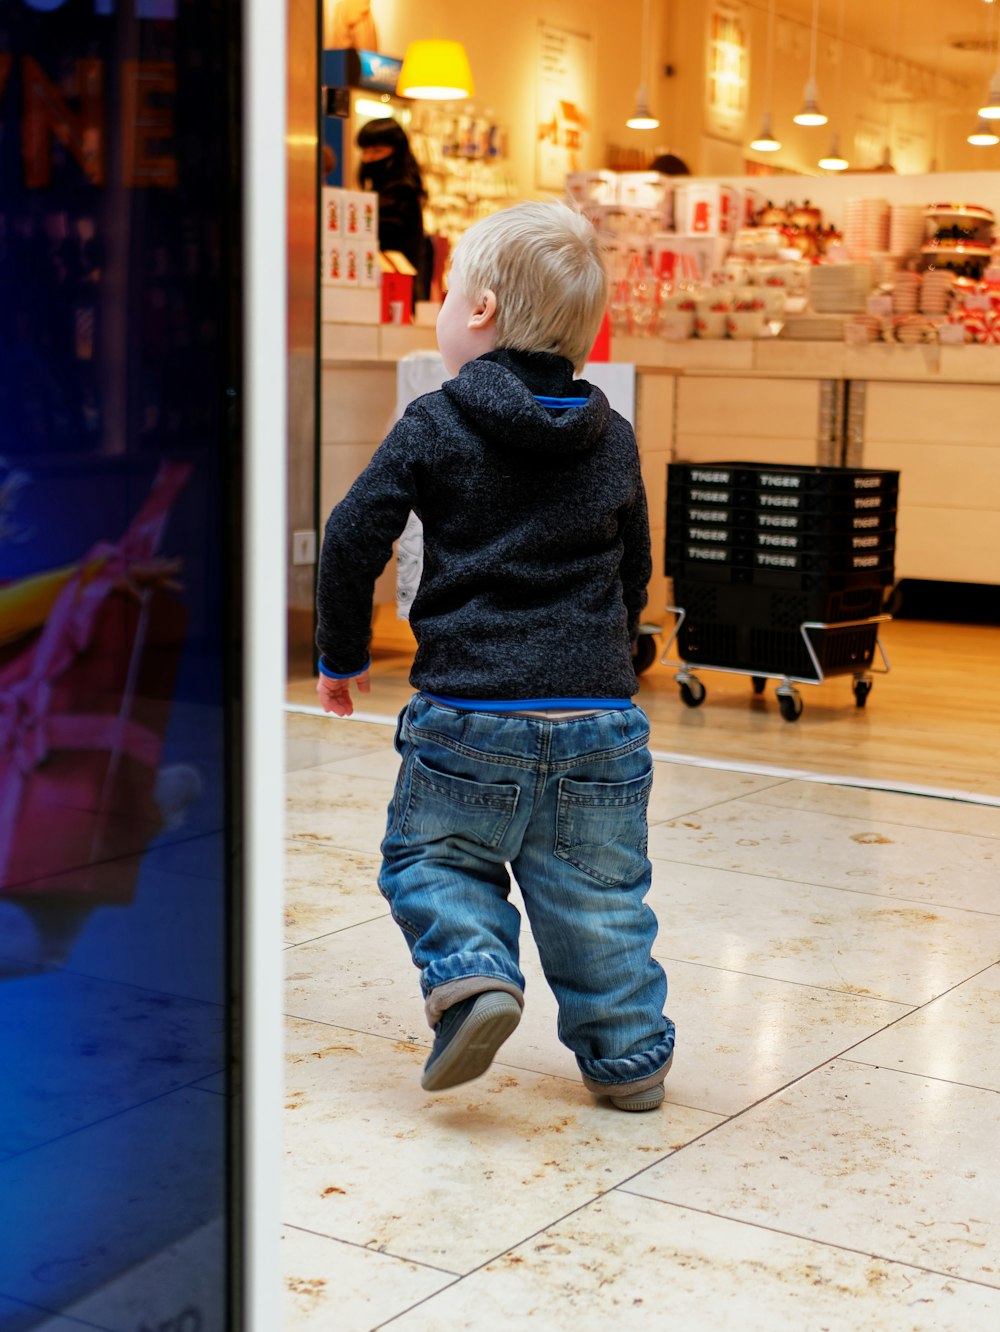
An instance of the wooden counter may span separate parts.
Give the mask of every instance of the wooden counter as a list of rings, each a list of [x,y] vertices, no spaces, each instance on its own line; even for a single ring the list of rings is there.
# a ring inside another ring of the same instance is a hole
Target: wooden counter
[[[665,532],[666,464],[673,460],[730,460],[883,467],[901,471],[897,577],[1000,584],[1000,347],[874,344],[856,347],[837,342],[803,342],[779,339],[668,342],[627,338],[614,340],[614,358],[637,366],[636,426],[648,496],[656,573],[650,589],[650,607],[665,605],[667,587],[660,568]],[[321,438],[321,513],[324,517],[368,461],[391,422],[395,404],[395,362],[407,352],[435,347],[432,328],[344,326],[323,341]],[[379,584],[379,601],[393,597],[391,569]]]

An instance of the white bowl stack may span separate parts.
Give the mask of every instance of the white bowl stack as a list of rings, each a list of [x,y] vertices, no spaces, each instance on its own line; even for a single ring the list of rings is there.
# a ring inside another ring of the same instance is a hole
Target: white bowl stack
[[[894,281],[892,294],[893,310],[894,315],[899,316],[913,315],[917,312],[921,291],[921,276],[915,272],[901,271],[896,274]]]
[[[948,269],[934,269],[924,273],[921,280],[920,313],[929,316],[943,316],[948,312],[953,286],[953,275]]]
[[[864,259],[874,253],[885,253],[890,251],[889,237],[890,207],[888,200],[875,198],[847,198],[845,208],[844,243],[853,260]]]
[[[925,218],[926,208],[923,204],[893,204],[890,209],[889,240],[889,253],[901,258],[920,253],[925,240],[926,224]]]

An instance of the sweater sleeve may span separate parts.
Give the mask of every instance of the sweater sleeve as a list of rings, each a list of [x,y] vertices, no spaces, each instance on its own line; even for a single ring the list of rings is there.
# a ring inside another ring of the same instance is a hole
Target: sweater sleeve
[[[411,404],[342,501],[335,506],[326,523],[317,584],[317,621],[316,644],[331,675],[350,676],[360,673],[368,663],[375,581],[391,558],[393,543],[403,530],[409,514],[417,505],[416,480],[427,459],[427,433],[422,427],[421,417]]]
[[[648,583],[652,573],[651,548],[646,497],[636,454],[636,494],[632,505],[626,517],[623,530],[623,555],[620,570],[624,599],[628,614],[628,626],[630,638],[633,642],[638,634],[641,613],[648,600]]]

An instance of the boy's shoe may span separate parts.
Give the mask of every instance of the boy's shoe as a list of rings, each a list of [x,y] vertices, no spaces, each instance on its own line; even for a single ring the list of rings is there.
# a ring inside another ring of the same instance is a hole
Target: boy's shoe
[[[488,1070],[498,1049],[517,1027],[521,1016],[521,1008],[516,998],[510,993],[502,991],[487,991],[458,1002],[445,1010],[435,1029],[435,1040],[421,1079],[421,1086],[428,1091],[443,1090],[477,1078]]]
[[[658,1108],[664,1100],[664,1086],[660,1084],[620,1097],[610,1096],[612,1104],[619,1110],[634,1112],[648,1111]]]

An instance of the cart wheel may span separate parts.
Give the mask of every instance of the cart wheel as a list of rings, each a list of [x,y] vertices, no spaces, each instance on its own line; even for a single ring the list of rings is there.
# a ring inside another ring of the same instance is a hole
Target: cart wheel
[[[701,681],[694,677],[690,677],[686,680],[682,680],[679,685],[681,697],[686,706],[693,708],[700,706],[706,697],[706,690]]]
[[[778,700],[781,713],[784,720],[788,722],[795,722],[800,716],[803,710],[802,698],[797,691],[791,690],[786,693],[779,693]]]
[[[867,698],[871,691],[873,684],[872,680],[862,679],[856,679],[853,683],[853,692],[857,708],[863,708],[866,704]]]
[[[766,686],[766,677],[754,675],[751,678],[753,690],[755,694],[762,694]]]
[[[638,676],[651,666],[656,659],[657,649],[655,637],[651,634],[641,634],[637,639],[633,653],[633,669]]]

